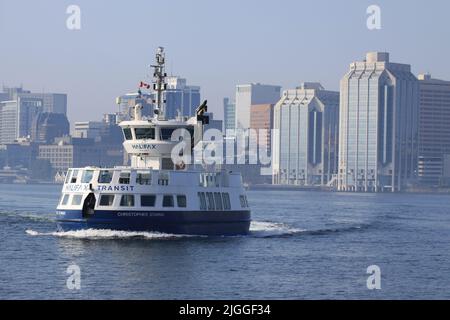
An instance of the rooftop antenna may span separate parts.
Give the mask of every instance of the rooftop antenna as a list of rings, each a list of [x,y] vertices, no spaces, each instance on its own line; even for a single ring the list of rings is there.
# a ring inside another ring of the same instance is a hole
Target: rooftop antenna
[[[163,92],[167,89],[167,85],[165,81],[167,75],[164,71],[165,67],[165,55],[163,47],[158,47],[156,55],[156,65],[151,66],[154,70],[153,78],[154,78],[153,84],[153,88],[156,93],[156,108],[155,113],[157,116],[158,120],[166,120],[165,115],[165,103],[163,95]]]

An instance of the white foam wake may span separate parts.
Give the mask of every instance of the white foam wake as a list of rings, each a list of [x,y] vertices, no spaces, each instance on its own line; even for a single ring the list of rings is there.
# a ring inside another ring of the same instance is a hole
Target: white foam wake
[[[109,230],[85,229],[87,230],[82,230],[59,232],[55,232],[43,233],[32,230],[26,230],[26,233],[31,236],[51,236],[63,238],[82,239],[90,239],[94,240],[99,239],[128,239],[132,238],[151,239],[169,239],[187,237],[194,237],[187,235],[181,235],[169,234],[154,232],[142,232],[120,231]]]
[[[257,221],[252,221],[250,228],[250,231],[253,236],[269,237],[276,236],[291,235],[302,232],[307,231],[302,229],[294,228],[282,223],[269,222]]]
[[[144,232],[120,231],[101,229],[91,229],[71,231],[62,231],[43,233],[45,232],[40,232],[29,229],[25,232],[30,236],[36,237],[39,236],[50,236],[62,238],[95,240],[108,239],[129,239],[136,238],[140,239],[157,240],[199,237],[205,237],[207,236],[185,235],[181,235],[153,232]],[[293,228],[281,223],[254,221],[252,221],[250,228],[250,236],[257,237],[268,237],[290,235],[304,231],[304,230]]]

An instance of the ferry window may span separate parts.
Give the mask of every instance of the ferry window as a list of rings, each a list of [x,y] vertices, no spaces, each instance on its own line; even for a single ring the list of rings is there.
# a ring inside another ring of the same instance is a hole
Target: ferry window
[[[123,130],[124,136],[126,140],[130,140],[134,139],[132,137],[132,133],[130,128],[126,128],[124,129]]]
[[[74,195],[72,199],[72,204],[73,206],[77,206],[81,205],[82,199],[82,195]]]
[[[221,210],[223,209],[222,202],[221,194],[219,192],[215,192],[214,194],[216,210]]]
[[[136,176],[136,183],[142,185],[151,185],[151,174],[147,172],[138,172]]]
[[[207,192],[206,195],[207,195],[208,203],[208,210],[215,210],[214,198],[213,193],[209,192]]]
[[[94,171],[92,170],[87,170],[83,172],[81,180],[81,183],[90,183],[92,180]]]
[[[121,172],[119,178],[119,184],[130,184],[130,172]]]
[[[98,183],[107,184],[111,183],[113,175],[113,172],[111,171],[103,170],[99,172]]]
[[[122,195],[121,202],[120,201],[120,206],[125,207],[134,207],[134,195]]]
[[[136,128],[135,131],[135,135],[137,140],[148,139],[155,139],[155,128]]]
[[[172,195],[164,195],[163,200],[163,207],[174,207],[174,200]]]
[[[154,207],[156,202],[156,196],[154,195],[141,195],[141,206],[144,207]]]
[[[241,195],[240,198],[240,203],[242,208],[244,208],[248,206],[247,204],[246,197],[243,195]]]
[[[230,198],[228,193],[222,193],[222,195],[224,207],[225,210],[230,210],[231,208]]]
[[[80,171],[76,170],[73,170],[72,176],[70,181],[72,184],[77,183],[78,172]]]
[[[68,204],[69,196],[70,195],[67,194],[63,195],[60,203],[63,207],[64,206]]]
[[[206,202],[205,193],[203,192],[198,192],[198,195],[200,203],[200,208],[201,210],[205,210],[207,209]]]
[[[173,133],[175,129],[173,128],[161,128],[161,140],[171,140],[172,134]]]
[[[99,206],[112,206],[114,201],[114,195],[101,195],[100,200]]]
[[[68,172],[66,174],[65,184],[66,184],[70,181],[71,173],[72,175],[72,170],[68,170]]]
[[[177,203],[178,207],[185,208],[187,207],[187,200],[185,195],[177,195]]]

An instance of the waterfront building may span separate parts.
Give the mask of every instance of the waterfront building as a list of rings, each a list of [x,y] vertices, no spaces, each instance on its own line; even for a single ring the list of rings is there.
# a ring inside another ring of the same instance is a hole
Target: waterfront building
[[[0,144],[9,144],[21,138],[26,138],[32,136],[32,132],[33,123],[38,115],[42,113],[55,113],[65,115],[67,110],[67,96],[64,94],[42,93],[33,93],[22,88],[10,88],[4,87],[0,97]]]
[[[64,173],[70,168],[75,168],[88,166],[109,167],[123,164],[123,147],[121,146],[113,147],[110,145],[99,142],[95,142],[94,139],[84,138],[74,138],[67,136],[61,138],[57,138],[53,144],[43,145],[39,145],[39,154],[38,158],[49,161],[55,173],[61,172]]]
[[[69,122],[67,118],[64,114],[60,113],[47,113],[43,112],[45,113],[40,113],[34,118],[33,123],[31,130],[31,140],[35,142],[48,144],[53,143],[56,138],[64,136],[69,135],[70,131],[70,126]]]
[[[166,78],[167,84],[167,89],[164,93],[164,98],[166,101],[166,118],[171,119],[175,118],[179,115],[185,117],[190,117],[194,116],[196,108],[201,105],[200,87],[198,86],[187,85],[186,79],[180,77],[172,76]]]
[[[235,129],[236,121],[236,106],[234,102],[231,102],[229,98],[224,98],[223,101],[224,124],[224,134],[225,134],[227,130],[233,130]]]
[[[275,104],[280,98],[281,86],[267,85],[256,83],[240,85],[236,86],[235,119],[235,129],[250,129],[250,121],[251,107],[252,105],[269,104]]]
[[[441,186],[448,185],[449,176],[444,169],[450,167],[450,163],[445,162],[449,161],[450,153],[450,81],[434,79],[428,74],[423,74],[418,77],[419,81],[420,95],[419,134],[419,147],[418,176],[420,184],[431,186]]]
[[[367,192],[390,191],[400,191],[416,182],[417,172],[418,144],[419,84],[417,78],[412,74],[410,65],[390,62],[388,53],[380,52],[369,52],[363,62],[353,62],[348,73],[341,79],[339,161],[338,186],[339,191],[358,191]]]
[[[339,92],[325,90],[320,83],[304,83],[298,88],[284,91],[280,101],[275,105],[274,114],[274,136],[272,157],[273,167],[273,183],[283,185],[316,186],[329,184],[337,172],[338,149],[339,101]]]

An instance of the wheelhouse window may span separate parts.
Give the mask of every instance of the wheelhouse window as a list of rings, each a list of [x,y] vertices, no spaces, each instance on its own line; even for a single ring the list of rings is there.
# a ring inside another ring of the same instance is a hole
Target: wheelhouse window
[[[66,172],[65,184],[69,183],[72,173],[72,170],[68,170],[67,174]]]
[[[156,195],[141,195],[141,206],[144,207],[154,207],[156,202]]]
[[[81,205],[82,199],[82,195],[74,195],[72,198],[72,204],[73,206],[77,206]]]
[[[246,197],[243,195],[241,195],[240,198],[240,203],[242,208],[244,208],[248,207],[248,205]]]
[[[223,209],[222,202],[221,194],[219,192],[215,192],[214,195],[215,200],[215,204],[216,210],[221,210]]]
[[[134,195],[122,195],[120,203],[120,206],[125,207],[134,207],[135,203]]]
[[[137,140],[143,140],[150,139],[154,140],[155,138],[155,128],[135,128],[135,135]]]
[[[174,207],[174,200],[172,195],[164,195],[163,200],[163,207]]]
[[[230,197],[228,193],[222,193],[223,205],[225,210],[230,210],[231,208],[231,206]]]
[[[92,170],[85,170],[82,175],[81,182],[82,183],[91,183],[93,177],[94,171]]]
[[[129,172],[120,172],[119,179],[119,184],[130,184],[130,177],[131,173]]]
[[[177,195],[177,206],[181,208],[186,208],[187,206],[187,199],[185,195]]]
[[[71,178],[70,183],[74,184],[78,182],[77,181],[79,170],[73,170]]]
[[[162,128],[160,129],[161,133],[161,140],[171,140],[172,134],[175,130],[174,128]]]
[[[136,179],[136,183],[142,185],[151,185],[151,176],[150,172],[137,172]]]
[[[207,195],[208,205],[208,210],[215,210],[214,197],[214,196],[212,192],[207,192],[206,195]]]
[[[111,171],[105,170],[101,170],[99,174],[98,181],[98,183],[104,184],[108,184],[111,183],[113,176],[113,172]]]
[[[111,206],[113,205],[115,196],[113,195],[108,195],[104,194],[106,195],[101,195],[100,200],[99,206]]]
[[[132,132],[130,128],[125,128],[124,130],[123,128],[123,133],[126,140],[131,140],[133,139],[132,134]]]
[[[60,205],[65,206],[67,205],[69,200],[69,196],[68,194],[64,194],[61,199],[60,204]]]
[[[201,210],[205,210],[207,209],[205,193],[203,192],[198,192],[198,195],[200,204],[200,208]]]

